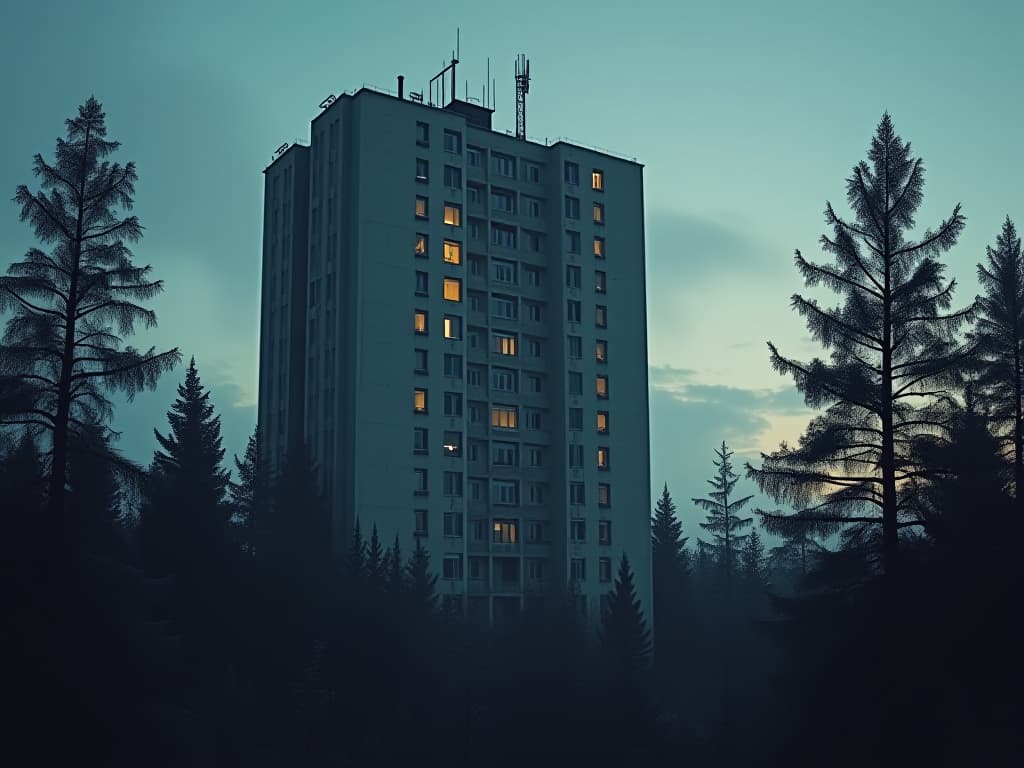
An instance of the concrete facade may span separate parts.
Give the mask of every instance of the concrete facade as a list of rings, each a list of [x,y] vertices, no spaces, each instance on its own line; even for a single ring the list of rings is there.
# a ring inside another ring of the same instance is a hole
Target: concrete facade
[[[545,591],[575,581],[581,610],[596,620],[623,551],[629,555],[646,615],[651,619],[649,438],[642,166],[573,144],[536,144],[490,130],[490,111],[456,101],[444,110],[366,89],[339,98],[312,121],[311,147],[291,146],[266,170],[259,418],[272,468],[299,439],[307,441],[332,508],[337,548],[342,552],[357,514],[365,536],[375,527],[386,546],[398,535],[406,556],[418,537],[430,553],[448,607],[484,619],[499,619]]]

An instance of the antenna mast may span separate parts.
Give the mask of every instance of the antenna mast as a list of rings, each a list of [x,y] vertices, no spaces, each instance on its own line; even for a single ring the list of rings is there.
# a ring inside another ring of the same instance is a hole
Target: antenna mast
[[[523,53],[516,58],[515,69],[516,95],[516,139],[526,139],[526,95],[529,90],[530,75],[529,70],[529,61]]]

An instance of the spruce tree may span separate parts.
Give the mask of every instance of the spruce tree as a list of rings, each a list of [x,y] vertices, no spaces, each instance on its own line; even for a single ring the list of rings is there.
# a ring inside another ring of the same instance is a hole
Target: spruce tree
[[[405,590],[405,582],[403,570],[404,565],[398,535],[396,534],[393,544],[386,554],[385,573],[385,588],[396,606]]]
[[[707,481],[714,489],[707,498],[693,498],[693,503],[708,513],[706,522],[700,524],[702,528],[712,533],[715,541],[707,546],[714,554],[717,565],[723,570],[728,584],[736,567],[736,553],[742,545],[745,537],[739,533],[753,522],[751,518],[741,518],[736,514],[750,501],[752,495],[735,499],[732,495],[739,476],[733,471],[731,459],[733,454],[723,440],[721,448],[715,450],[717,458],[713,463],[717,469],[716,476]]]
[[[375,596],[380,596],[384,590],[386,571],[385,552],[379,538],[377,527],[374,522],[369,543],[366,550],[366,570],[368,586]]]
[[[657,502],[651,523],[654,626],[659,648],[657,655],[659,667],[665,667],[664,662],[671,658],[678,658],[680,651],[681,628],[686,578],[689,572],[689,558],[685,547],[687,539],[682,536],[682,525],[677,516],[675,505],[665,484],[661,498]]]
[[[633,574],[627,556],[623,552],[613,589],[608,593],[602,613],[599,637],[603,653],[611,668],[622,674],[633,674],[646,666],[652,648],[651,637],[635,587]]]
[[[108,392],[119,391],[132,397],[141,390],[154,388],[160,374],[171,369],[181,359],[177,349],[161,353],[121,345],[139,324],[149,328],[156,324],[156,314],[140,305],[162,291],[162,282],[150,279],[150,266],[135,266],[128,244],[139,241],[143,230],[136,216],[122,216],[133,206],[137,175],[134,163],[112,163],[106,159],[118,149],[119,143],[107,140],[105,113],[96,98],[90,98],[66,124],[67,139],[58,138],[53,165],[36,154],[33,169],[41,188],[37,193],[18,185],[14,198],[22,221],[30,222],[40,243],[50,247],[50,253],[33,247],[0,278],[0,314],[11,312],[0,349],[0,373],[3,402],[0,424],[31,424],[48,431],[52,440],[48,483],[49,522],[55,531],[64,525],[69,440],[87,425],[105,423],[112,413]]]
[[[821,285],[840,295],[842,303],[832,309],[796,294],[791,305],[803,316],[813,337],[831,353],[829,362],[818,358],[806,363],[784,357],[769,341],[772,365],[779,373],[792,375],[808,406],[820,410],[794,448],[784,444],[775,452],[764,455],[761,468],[748,467],[748,474],[770,497],[797,508],[794,514],[761,513],[768,531],[781,534],[796,526],[810,526],[823,535],[852,526],[880,527],[883,568],[891,575],[897,568],[899,530],[919,523],[904,494],[913,479],[928,469],[914,464],[910,446],[919,434],[947,428],[941,401],[950,398],[971,350],[957,341],[956,331],[973,311],[949,312],[955,281],[946,281],[939,255],[953,247],[966,222],[958,204],[947,219],[918,239],[912,239],[915,215],[923,200],[924,166],[895,132],[890,116],[885,114],[878,126],[865,162],[857,163],[845,186],[853,219],[842,219],[828,203],[824,215],[834,234],[821,237],[822,249],[834,258],[834,264],[809,263],[797,250],[794,262],[809,287]]]
[[[234,458],[238,481],[229,483],[228,489],[232,508],[232,521],[237,533],[240,548],[250,556],[255,553],[256,530],[258,525],[266,525],[265,515],[269,506],[271,493],[269,475],[262,459],[258,427],[249,438],[244,456],[240,460],[237,454]]]
[[[755,527],[747,537],[740,554],[740,564],[743,577],[749,587],[758,590],[766,586],[767,576],[767,567],[764,546]]]
[[[987,247],[987,263],[977,266],[978,279],[984,294],[977,298],[978,311],[972,339],[976,346],[979,360],[979,377],[977,381],[979,405],[987,409],[1002,438],[1004,449],[1013,462],[1013,478],[1018,510],[1024,507],[1024,450],[1024,328],[1024,262],[1022,258],[1021,240],[1012,221],[1007,217],[997,238],[995,248]]]
[[[432,616],[437,610],[437,599],[436,590],[437,574],[431,571],[429,553],[422,545],[420,539],[416,537],[416,545],[406,569],[406,575],[411,608],[415,616],[422,617]]]

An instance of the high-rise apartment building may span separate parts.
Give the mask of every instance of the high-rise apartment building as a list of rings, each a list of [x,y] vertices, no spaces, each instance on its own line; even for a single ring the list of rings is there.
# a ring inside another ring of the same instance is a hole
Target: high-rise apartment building
[[[441,108],[365,88],[332,102],[312,121],[310,146],[292,145],[266,168],[260,356],[259,421],[270,466],[279,468],[286,452],[305,441],[315,461],[333,516],[337,550],[342,552],[357,515],[366,536],[374,525],[385,544],[397,534],[407,555],[418,538],[429,551],[446,605],[475,617],[501,619],[550,588],[576,582],[581,610],[596,619],[624,551],[629,556],[647,617],[651,617],[649,446],[642,165],[569,143],[535,144],[491,129],[491,110],[455,99]]]

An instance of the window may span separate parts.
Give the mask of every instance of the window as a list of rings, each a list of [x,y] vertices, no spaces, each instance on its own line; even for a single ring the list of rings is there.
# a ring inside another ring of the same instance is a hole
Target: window
[[[538,394],[542,392],[542,376],[538,374],[526,374],[527,385],[526,392],[534,394]]]
[[[463,359],[461,355],[451,354],[444,354],[444,375],[447,377],[462,379]]]
[[[444,130],[444,151],[455,154],[461,154],[462,150],[462,138],[460,133],[452,130]]]
[[[492,445],[492,464],[496,466],[513,467],[518,466],[518,445],[515,443],[501,442],[495,441]]]
[[[530,430],[540,430],[542,427],[542,415],[540,411],[532,410],[527,410],[525,413],[526,428]]]
[[[445,392],[443,398],[444,412],[444,416],[457,417],[462,417],[462,394],[457,392]]]
[[[493,522],[492,531],[492,539],[494,543],[503,544],[516,544],[518,541],[517,520],[513,519],[505,519],[495,518]]]
[[[518,486],[516,481],[502,480],[493,480],[491,484],[491,500],[493,504],[508,505],[518,505]]]
[[[574,443],[568,444],[568,463],[571,468],[580,468],[583,464],[583,448],[582,444]]]
[[[414,509],[414,535],[419,536],[428,536],[428,510],[424,509]]]
[[[492,312],[492,316],[500,319],[513,320],[517,319],[517,300],[513,297],[494,295],[491,300]]]
[[[425,428],[414,428],[414,443],[413,450],[415,454],[427,454],[429,449],[428,430]]]
[[[427,413],[427,399],[428,393],[427,389],[419,388],[414,388],[414,413]]]
[[[527,352],[529,357],[539,358],[542,354],[542,347],[540,339],[531,338],[527,338]]]
[[[416,235],[414,252],[415,256],[423,258],[428,257],[428,235],[421,233],[417,233]]]
[[[603,225],[605,222],[604,205],[600,203],[593,203],[593,219],[594,223]]]
[[[515,335],[498,331],[494,331],[494,350],[498,355],[516,356],[517,352],[517,339]]]
[[[471,423],[483,423],[486,404],[487,403],[473,402],[468,403],[468,418]]]
[[[414,493],[417,495],[426,495],[428,492],[428,471],[424,468],[414,468]]]
[[[579,323],[581,319],[581,304],[579,301],[571,300],[567,300],[567,318],[570,323]]]
[[[467,145],[466,150],[466,161],[469,166],[474,167],[481,167],[483,164],[483,150],[477,147]]]
[[[483,489],[487,481],[479,478],[470,478],[470,498],[475,501],[481,501],[484,497]]]
[[[603,328],[607,327],[607,307],[603,305],[597,305],[595,309],[595,323],[596,327]]]
[[[467,367],[467,379],[469,386],[478,387],[483,386],[483,381],[485,368],[483,366],[471,365]]]
[[[597,465],[599,470],[608,470],[610,467],[610,449],[604,445],[597,448]]]
[[[537,184],[541,182],[541,170],[539,164],[524,160],[522,162],[523,179],[529,182]]]
[[[457,340],[462,338],[462,319],[456,316],[444,315],[444,338]]]
[[[428,293],[428,273],[421,271],[415,271],[415,294],[421,296],[426,296]]]
[[[429,146],[429,126],[427,123],[418,121],[416,124],[416,143],[421,146]]]
[[[448,512],[444,514],[444,525],[443,534],[447,537],[463,537],[463,515],[459,512]]]
[[[491,385],[494,390],[498,391],[513,392],[517,392],[517,374],[516,370],[494,367],[491,373]]]
[[[606,282],[606,275],[605,271],[595,270],[595,292],[600,293],[607,293]]]
[[[486,539],[487,531],[487,520],[482,518],[477,518],[472,520],[471,521],[471,536],[474,541],[483,541]],[[479,558],[484,561],[486,566],[486,558]]]
[[[568,421],[570,430],[582,430],[583,426],[582,408],[570,408]]]
[[[583,483],[575,482],[570,483],[570,503],[574,505],[585,505],[585,487]]]
[[[444,431],[443,453],[447,457],[460,457],[462,453],[462,433],[455,431]]]
[[[484,257],[470,256],[469,258],[470,274],[478,276],[484,274]]]
[[[527,250],[534,253],[538,253],[542,250],[543,244],[543,234],[524,229],[521,230],[525,244],[526,251]]]
[[[527,301],[525,299],[523,303],[526,310],[527,319],[532,322],[542,322],[543,313],[541,304],[537,302]]]
[[[428,372],[428,353],[426,349],[414,349],[414,372],[417,373],[424,374]]]
[[[414,331],[418,334],[428,334],[428,313],[424,310],[414,310]]]
[[[492,268],[493,279],[497,282],[509,284],[516,284],[516,264],[515,262],[498,259],[492,259]]]
[[[442,577],[447,580],[459,580],[463,578],[462,569],[462,554],[456,554],[454,555],[444,555],[442,563]]]
[[[598,486],[598,505],[601,507],[609,507],[611,503],[610,496],[610,484],[604,483],[600,483]],[[610,543],[610,541],[606,543]]]
[[[527,455],[528,465],[532,467],[543,467],[543,448],[539,446],[527,446]]]
[[[571,335],[567,337],[568,345],[568,356],[572,359],[582,359],[582,337]]]
[[[492,169],[495,174],[511,178],[516,178],[516,158],[496,152],[492,152]]]
[[[518,429],[518,410],[516,406],[500,405],[494,405],[491,410],[491,419],[492,427],[507,429]]]
[[[415,177],[417,182],[428,182],[428,173],[429,165],[427,159],[417,158],[415,162],[416,172]]]
[[[492,187],[490,200],[492,209],[499,212],[516,213],[516,194],[512,191],[495,187]]]
[[[461,472],[449,471],[444,471],[443,478],[444,495],[447,497],[461,497],[463,493],[463,476]],[[458,535],[461,535],[461,523],[460,530]]]
[[[461,227],[461,216],[462,210],[461,205],[449,202],[445,202],[443,220],[445,224],[457,227]]]
[[[571,578],[575,581],[586,581],[586,562],[584,558],[571,558]]]
[[[605,399],[609,398],[609,393],[608,376],[604,375],[596,375],[596,394],[598,398]]]
[[[595,236],[593,242],[593,254],[596,258],[605,259],[605,238]]]
[[[598,339],[595,343],[595,360],[599,363],[607,363],[607,351],[608,343],[606,340]]]
[[[612,522],[609,520],[601,520],[599,523],[599,544],[604,545],[612,545]]]
[[[585,543],[585,531],[586,527],[585,520],[577,519],[570,520],[570,532],[571,540],[575,543]]]
[[[564,201],[565,217],[569,219],[580,219],[580,202],[578,198],[569,196],[565,196]]]
[[[611,582],[612,578],[612,573],[611,558],[603,557],[599,559],[599,580],[604,583]]]
[[[603,180],[603,171],[595,168],[592,172],[592,189],[595,191],[604,191]]]
[[[565,183],[573,185],[579,185],[579,168],[578,164],[570,162],[564,162],[564,179]]]
[[[608,411],[597,411],[596,418],[596,428],[598,433],[603,434],[607,434],[609,431],[609,415]]]
[[[580,396],[582,393],[582,373],[578,371],[568,371],[568,390],[570,395]]]
[[[542,286],[542,270],[539,268],[528,266],[524,266],[524,273],[527,285],[530,287],[538,288]]]
[[[578,254],[580,251],[580,233],[576,231],[566,230],[566,249],[569,253]]]
[[[546,523],[542,521],[529,521],[527,524],[527,542],[535,544],[544,543],[547,541],[546,530]]]
[[[462,170],[456,167],[445,165],[444,168],[444,185],[451,188],[462,188]]]
[[[470,183],[467,186],[467,196],[468,202],[472,205],[480,205],[483,199],[482,186]]]
[[[516,229],[513,227],[492,223],[491,231],[492,235],[491,242],[494,245],[509,249],[516,249]]]
[[[526,563],[527,579],[533,581],[540,581],[544,579],[545,575],[545,570],[544,566],[546,561],[540,558],[527,558]]]
[[[461,262],[461,245],[457,241],[445,240],[444,243],[443,258],[444,262],[459,265]]]
[[[443,282],[443,295],[445,300],[453,302],[461,302],[461,293],[462,281],[457,278],[444,277]]]
[[[579,266],[569,265],[566,268],[566,286],[570,288],[581,288],[581,269]]]
[[[469,296],[470,302],[470,311],[480,313],[485,311],[486,294],[478,292],[470,292]],[[475,348],[477,345],[475,338],[475,334],[471,333],[471,339],[475,339],[473,345]]]
[[[528,217],[539,218],[542,214],[542,204],[540,199],[525,195],[521,195],[522,209],[523,214]]]
[[[426,219],[428,215],[428,199],[423,196],[416,196],[415,211],[416,218]]]

